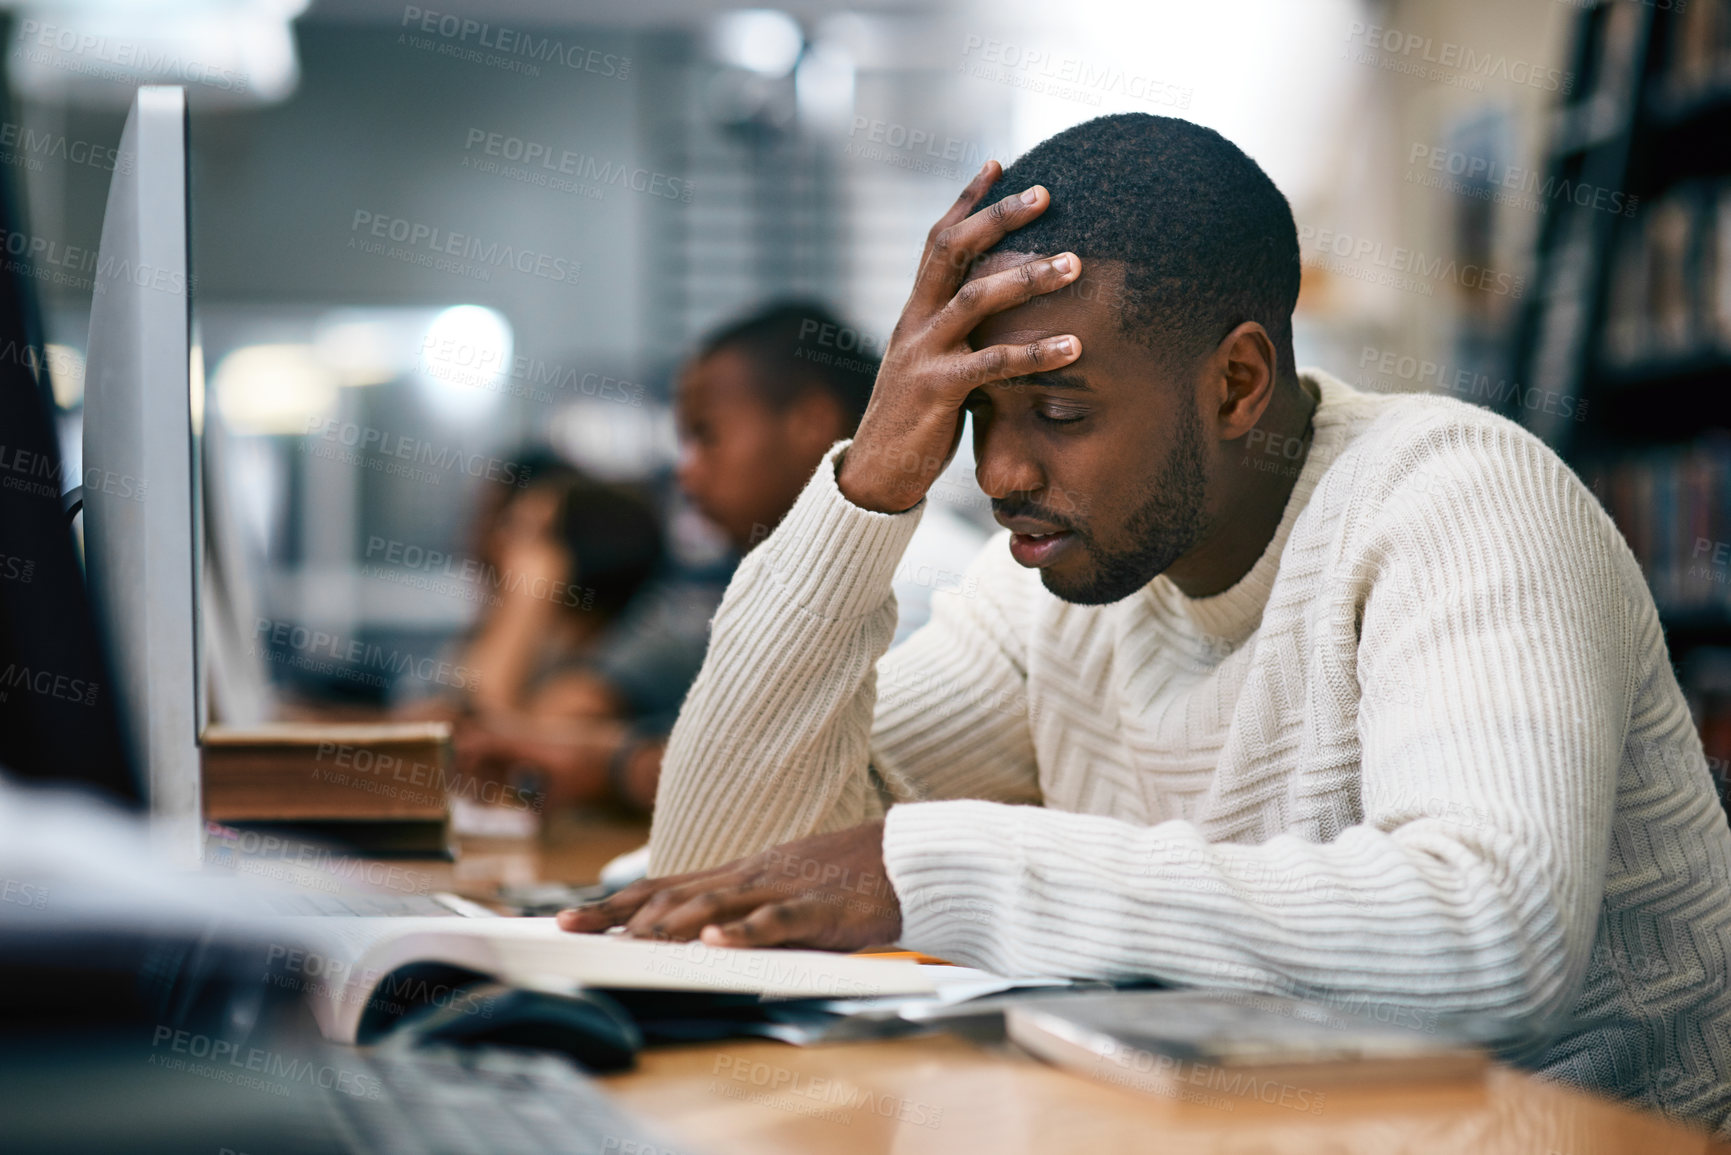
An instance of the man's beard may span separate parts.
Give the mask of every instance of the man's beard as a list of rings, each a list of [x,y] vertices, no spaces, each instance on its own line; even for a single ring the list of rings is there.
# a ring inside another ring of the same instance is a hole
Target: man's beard
[[[1130,516],[1124,534],[1131,547],[1116,552],[1103,548],[1084,527],[1070,526],[1091,564],[1090,571],[1079,578],[1064,579],[1049,569],[1041,569],[1041,582],[1056,597],[1075,604],[1102,605],[1119,601],[1139,591],[1199,541],[1205,532],[1203,433],[1200,419],[1191,407],[1182,405],[1175,443],[1142,505]]]

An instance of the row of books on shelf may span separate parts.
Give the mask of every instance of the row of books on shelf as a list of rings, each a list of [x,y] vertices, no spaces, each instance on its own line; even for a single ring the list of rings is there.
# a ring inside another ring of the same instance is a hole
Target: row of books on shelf
[[[1731,180],[1684,182],[1641,206],[1634,217],[1623,221],[1610,268],[1603,341],[1603,360],[1610,367],[1626,369],[1646,364],[1731,355]]]
[[[1731,615],[1731,438],[1712,438],[1681,447],[1620,457],[1589,473],[1597,494],[1620,529],[1642,567],[1659,609],[1667,614]]]
[[[1686,6],[1679,4],[1672,18],[1664,77],[1666,95],[1680,105],[1731,85],[1731,0],[1692,0]]]

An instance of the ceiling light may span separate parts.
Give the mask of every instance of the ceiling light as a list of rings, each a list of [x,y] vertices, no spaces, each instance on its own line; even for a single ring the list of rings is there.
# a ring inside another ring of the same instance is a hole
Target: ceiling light
[[[785,12],[771,9],[746,9],[723,14],[712,27],[712,43],[715,57],[723,63],[768,77],[784,77],[792,71],[804,47],[804,38],[798,23]]]

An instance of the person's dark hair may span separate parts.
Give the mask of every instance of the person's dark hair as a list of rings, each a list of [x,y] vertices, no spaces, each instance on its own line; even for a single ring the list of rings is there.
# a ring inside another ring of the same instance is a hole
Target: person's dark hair
[[[1286,198],[1252,159],[1218,132],[1184,120],[1136,112],[1097,118],[1050,137],[1009,166],[981,204],[988,204],[1041,183],[1052,198],[1045,212],[998,243],[992,251],[1047,254],[1071,251],[1082,257],[1126,263],[1121,322],[1123,333],[1186,364],[1209,350],[1239,323],[1256,320],[1270,333],[1283,375],[1294,370],[1290,320],[1299,290],[1300,256],[1294,220]]]
[[[665,550],[662,524],[654,503],[636,490],[576,473],[564,483],[565,491],[555,526],[571,556],[573,568],[572,584],[583,591],[580,607],[611,615],[620,612],[659,567]]]
[[[528,488],[545,484],[560,484],[572,478],[583,476],[579,469],[554,449],[538,445],[526,445],[510,454],[508,460],[515,466],[514,470],[502,471],[496,482],[507,495],[514,496]]]
[[[475,505],[469,529],[469,548],[473,556],[490,564],[497,564],[490,543],[492,531],[509,506],[528,489],[561,485],[582,474],[554,450],[541,445],[525,444],[505,456],[514,468],[498,471],[478,483],[475,493]]]
[[[846,425],[846,434],[851,434],[866,409],[880,363],[871,348],[873,342],[842,322],[829,308],[813,300],[789,300],[773,303],[711,334],[699,347],[700,358],[728,348],[743,354],[758,370],[757,383],[767,404],[782,410],[810,389],[821,389],[839,403]]]

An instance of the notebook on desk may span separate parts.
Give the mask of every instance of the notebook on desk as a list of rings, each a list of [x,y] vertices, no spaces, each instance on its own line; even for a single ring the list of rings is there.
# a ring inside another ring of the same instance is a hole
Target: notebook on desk
[[[1406,1025],[1426,1021],[1412,1013],[1401,1026],[1315,1002],[1239,992],[1184,990],[1136,990],[1092,993],[1026,1001],[1005,1009],[1005,1029],[1010,1039],[1041,1058],[1103,1082],[1164,1097],[1190,1096],[1190,1088],[1262,1100],[1270,1090],[1286,1105],[1321,1103],[1322,1089],[1351,1085],[1448,1081],[1481,1077],[1491,1060],[1469,1031],[1442,1030],[1431,1020],[1432,1033]]]

